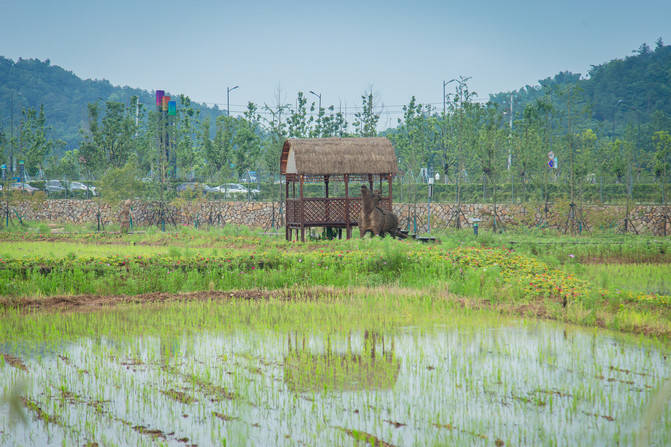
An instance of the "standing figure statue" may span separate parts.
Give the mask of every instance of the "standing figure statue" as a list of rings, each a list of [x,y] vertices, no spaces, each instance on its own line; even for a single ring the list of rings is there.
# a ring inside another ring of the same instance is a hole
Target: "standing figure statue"
[[[120,218],[120,225],[122,233],[129,233],[130,229],[131,200],[127,200],[123,202],[122,207],[119,218]]]

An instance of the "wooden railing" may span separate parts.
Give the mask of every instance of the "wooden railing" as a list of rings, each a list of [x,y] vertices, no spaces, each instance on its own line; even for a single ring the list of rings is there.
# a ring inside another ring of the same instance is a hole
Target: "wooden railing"
[[[360,216],[361,206],[361,201],[360,197],[352,197],[347,199],[343,197],[336,198],[303,198],[303,206],[304,226],[346,226],[346,203],[349,202],[349,221],[350,226],[357,225]],[[301,199],[287,199],[286,204],[286,221],[287,225],[299,225],[301,222]],[[380,205],[384,208],[390,209],[388,198],[383,198]]]

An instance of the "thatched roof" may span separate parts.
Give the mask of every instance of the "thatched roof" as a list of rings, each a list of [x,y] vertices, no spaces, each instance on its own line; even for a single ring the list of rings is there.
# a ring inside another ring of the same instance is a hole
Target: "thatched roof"
[[[289,139],[285,141],[282,152],[280,169],[282,174],[332,175],[341,174],[396,174],[398,170],[396,157],[391,143],[386,137],[379,138],[329,138],[307,139]]]

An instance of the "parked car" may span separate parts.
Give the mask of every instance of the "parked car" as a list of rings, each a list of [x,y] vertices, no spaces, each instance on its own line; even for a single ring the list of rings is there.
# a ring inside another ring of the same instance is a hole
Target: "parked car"
[[[179,192],[183,192],[189,190],[195,190],[199,187],[197,183],[193,183],[189,182],[191,183],[184,183],[180,184],[176,187],[176,191]]]
[[[227,183],[221,185],[217,187],[219,193],[223,193],[225,197],[239,197],[246,196],[247,191],[241,184],[231,183]]]
[[[74,181],[70,183],[69,188],[70,186],[70,191],[74,193],[81,192],[86,193],[88,190],[92,196],[97,196],[96,188],[94,186],[90,186],[82,183],[80,182]]]
[[[228,184],[223,184],[218,187],[219,192],[223,194],[227,197],[243,198],[247,197],[248,193],[251,193],[252,196],[256,196],[260,191],[257,189],[250,188],[249,190],[241,184],[235,183],[226,183]]]
[[[16,190],[26,192],[32,194],[37,191],[39,191],[39,189],[32,186],[26,183],[18,182],[14,182],[16,183],[12,183],[9,187],[10,190]]]
[[[47,180],[45,184],[45,189],[47,193],[63,193],[67,190],[66,189],[63,185],[60,180]]]
[[[218,191],[217,188],[214,188],[207,185],[195,182],[187,182],[179,185],[176,187],[177,192],[192,191],[200,190],[205,194]]]

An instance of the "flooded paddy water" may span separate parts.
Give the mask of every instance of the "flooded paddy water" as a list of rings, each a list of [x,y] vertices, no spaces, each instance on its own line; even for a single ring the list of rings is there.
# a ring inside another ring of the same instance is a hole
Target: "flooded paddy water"
[[[421,300],[380,299],[380,304],[370,304],[371,299],[338,303],[184,303],[146,308],[133,306],[95,313],[8,315],[0,331],[0,388],[6,400],[0,406],[0,445],[358,445],[634,445],[642,415],[657,390],[670,375],[665,346],[606,332],[531,320],[503,319],[496,315],[451,308]],[[671,410],[667,404],[648,435],[652,445],[671,445]]]

